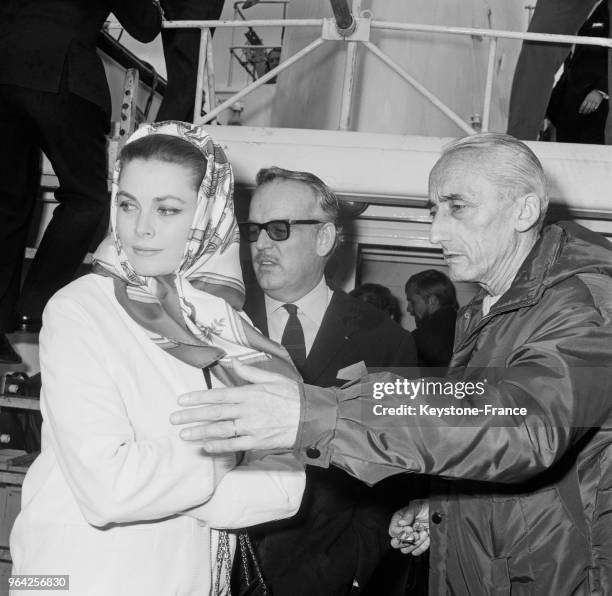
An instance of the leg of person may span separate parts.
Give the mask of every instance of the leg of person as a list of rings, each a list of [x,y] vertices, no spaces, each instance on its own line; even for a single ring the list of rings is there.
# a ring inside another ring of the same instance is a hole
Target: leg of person
[[[567,143],[578,143],[580,135],[581,117],[578,113],[579,101],[566,98],[565,102],[555,125],[556,129],[556,142]]]
[[[162,41],[166,65],[168,85],[155,121],[178,120],[192,122],[197,82],[200,35],[199,30],[178,30],[162,29]],[[200,0],[190,0],[175,7],[172,2],[164,2],[164,8],[167,18],[173,20],[215,20],[219,18],[223,9],[224,0],[209,0],[205,3]]]
[[[609,108],[608,103],[605,99],[593,113],[579,117],[578,129],[578,133],[576,142],[587,144],[605,144],[605,131]]]
[[[35,119],[40,135],[43,150],[49,159],[58,178],[59,186],[55,194],[59,203],[43,236],[35,258],[25,279],[17,309],[21,314],[33,319],[39,318],[48,299],[58,290],[71,281],[88,250],[103,237],[107,227],[109,204],[107,185],[107,169],[106,134],[109,124],[107,116],[98,106],[63,89],[60,93],[37,92],[41,95],[36,103],[28,106],[31,118]]]
[[[14,352],[4,334],[13,330],[16,322],[15,305],[19,295],[22,267],[28,229],[39,184],[41,151],[38,146],[35,130],[29,125],[27,118],[19,107],[20,96],[28,93],[28,90],[8,85],[0,85],[0,237],[2,241],[2,249],[0,253],[0,360],[13,363],[19,362],[21,358]]]
[[[556,127],[556,134],[555,141],[561,143],[576,143],[576,132],[574,124],[565,122]]]
[[[173,30],[163,29],[162,34],[162,41],[167,73],[167,87],[155,121],[178,120],[192,122],[197,80],[197,72],[200,34],[198,30]]]
[[[535,140],[545,115],[547,106],[551,95],[555,73],[560,67],[570,51],[570,46],[537,42],[524,42],[516,68],[511,91],[509,114],[508,133],[520,139]],[[529,32],[563,34],[574,35],[586,20],[598,0],[539,0],[529,27]]]

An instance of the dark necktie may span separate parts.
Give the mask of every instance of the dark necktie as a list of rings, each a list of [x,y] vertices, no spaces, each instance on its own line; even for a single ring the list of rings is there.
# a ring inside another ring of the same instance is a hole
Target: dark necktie
[[[283,307],[288,311],[289,315],[281,340],[282,345],[287,349],[294,363],[299,370],[303,367],[306,359],[306,352],[304,334],[302,326],[297,314],[298,307],[294,304],[284,304]]]

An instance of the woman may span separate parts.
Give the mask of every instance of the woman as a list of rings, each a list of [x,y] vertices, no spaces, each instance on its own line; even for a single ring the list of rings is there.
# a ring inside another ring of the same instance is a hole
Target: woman
[[[96,251],[96,273],[80,278],[56,294],[45,310],[40,341],[42,380],[41,410],[44,418],[41,454],[30,468],[23,485],[22,510],[10,535],[14,574],[69,574],[71,595],[203,595],[227,593],[232,541],[212,528],[238,528],[294,514],[299,505],[304,482],[302,470],[291,456],[270,456],[236,465],[236,456],[210,457],[198,446],[181,440],[168,419],[181,393],[232,382],[231,362],[235,359],[296,375],[283,349],[263,337],[237,313],[243,296],[232,195],[232,171],[220,147],[200,128],[174,121],[142,127],[126,144],[115,169],[111,209],[112,234]]]

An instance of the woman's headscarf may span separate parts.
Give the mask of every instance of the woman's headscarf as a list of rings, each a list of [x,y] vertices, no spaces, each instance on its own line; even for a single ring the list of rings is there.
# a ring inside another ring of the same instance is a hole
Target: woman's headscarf
[[[122,165],[119,159],[114,168],[111,202],[111,232],[94,254],[94,272],[113,277],[115,296],[128,314],[147,331],[151,340],[169,353],[187,363],[202,368],[212,366],[211,372],[227,385],[242,384],[228,365],[233,358],[298,379],[297,373],[286,351],[280,346],[262,335],[238,313],[244,302],[244,291],[239,260],[239,236],[233,208],[233,176],[231,167],[221,147],[213,141],[203,127],[181,122],[162,122],[142,126],[128,139],[127,144],[149,135],[161,134],[174,136],[186,140],[198,149],[206,160],[206,171],[198,192],[196,209],[182,260],[174,274],[151,277],[140,277],[132,267],[117,235],[117,201],[118,183]],[[199,292],[188,291],[189,299],[184,296],[187,282]]]

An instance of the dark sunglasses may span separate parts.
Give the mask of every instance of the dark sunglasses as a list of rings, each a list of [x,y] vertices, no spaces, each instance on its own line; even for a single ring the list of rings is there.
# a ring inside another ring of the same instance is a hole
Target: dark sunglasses
[[[283,241],[289,238],[291,225],[310,225],[328,223],[323,221],[311,219],[305,219],[303,220],[274,220],[263,223],[249,222],[243,222],[238,224],[241,236],[244,241],[251,243],[256,242],[259,236],[261,230],[265,230],[271,240],[278,241]]]

